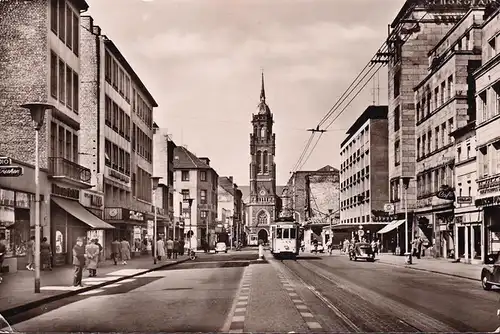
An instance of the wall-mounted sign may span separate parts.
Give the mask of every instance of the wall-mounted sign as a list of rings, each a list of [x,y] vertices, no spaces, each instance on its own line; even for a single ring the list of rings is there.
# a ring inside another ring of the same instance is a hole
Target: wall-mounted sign
[[[112,169],[108,169],[109,173],[109,177],[110,176],[116,179],[126,183],[129,183],[130,180],[129,177],[126,176]]]
[[[390,203],[386,203],[388,204],[384,204],[384,211],[388,213],[390,213],[394,212],[394,204]]]
[[[493,196],[495,197],[490,197],[486,198],[476,199],[475,204],[476,206],[480,207],[489,206],[493,206],[500,205],[500,196]]]
[[[432,197],[426,197],[428,198],[419,199],[418,198],[416,207],[419,208],[423,208],[427,207],[432,206]]]
[[[448,186],[442,186],[440,190],[436,193],[436,197],[440,199],[454,201],[455,199],[455,194],[453,188],[452,188]]]
[[[78,189],[68,188],[61,187],[55,184],[52,184],[52,194],[73,199],[79,200],[80,196],[80,192]]]
[[[495,2],[497,0],[422,0],[423,4],[431,8],[444,7],[463,8],[474,7],[478,6],[483,7],[487,5]]]
[[[10,158],[6,157],[0,157],[0,166],[8,166],[12,165],[12,160]]]
[[[143,213],[141,212],[130,210],[129,213],[129,218],[130,220],[143,221],[144,219]]]
[[[0,177],[18,177],[22,175],[23,175],[24,171],[23,167],[17,166],[0,166]]]
[[[103,205],[103,196],[87,192],[84,192],[84,197],[85,203],[83,203],[85,206],[100,207]]]
[[[472,197],[470,196],[460,196],[456,198],[457,203],[460,204],[472,204]]]
[[[496,176],[496,177],[489,178],[484,180],[481,180],[477,182],[478,186],[478,190],[480,194],[485,194],[489,193],[498,192],[500,191],[500,176]]]

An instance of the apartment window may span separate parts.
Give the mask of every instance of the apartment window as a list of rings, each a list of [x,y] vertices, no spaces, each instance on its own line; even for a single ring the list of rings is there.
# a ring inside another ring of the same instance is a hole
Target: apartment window
[[[488,119],[487,100],[487,95],[485,90],[484,92],[480,93],[479,96],[479,101],[478,105],[480,110],[480,115],[481,113],[482,117],[481,121],[485,121]]]
[[[447,143],[446,136],[447,138],[446,131],[446,122],[444,123],[442,123],[441,128],[441,142],[442,146],[446,145]]]
[[[426,151],[427,146],[426,145],[426,137],[425,133],[422,137],[422,156],[425,156],[426,154],[426,152],[429,153],[428,151]]]
[[[398,69],[394,74],[394,98],[398,97],[400,94],[401,73],[401,69]]]
[[[448,78],[447,83],[448,85],[447,90],[447,94],[448,98],[452,98],[452,97],[454,93],[454,86],[453,75],[450,75]]]
[[[59,126],[58,131],[58,157],[64,158],[64,144],[65,130],[63,127]]]
[[[51,96],[57,99],[58,91],[57,89],[58,85],[58,58],[56,54],[52,51],[51,52],[50,66],[51,68],[50,78]]]
[[[107,95],[105,95],[105,124],[111,127],[112,119],[112,102],[109,96]]]
[[[181,179],[183,181],[189,181],[189,171],[182,171],[181,174],[182,172]]]
[[[400,200],[399,199],[399,180],[394,180],[392,181],[391,182],[391,200],[392,202]]]
[[[493,37],[492,39],[488,41],[488,53],[490,59],[496,55],[496,37]]]
[[[429,116],[431,112],[431,104],[432,96],[431,92],[428,92],[426,102],[426,112],[427,116]]]
[[[112,147],[112,145],[110,141],[106,139],[105,142],[105,165],[110,167],[111,165]]]
[[[454,122],[453,118],[450,118],[448,121],[448,130],[450,133],[453,132],[454,128]]]
[[[65,86],[65,70],[66,66],[64,62],[61,60],[59,60],[59,98],[60,102],[64,104],[65,102],[65,91],[66,93]]]
[[[111,82],[112,72],[112,59],[110,54],[109,51],[106,50],[105,55],[105,80],[109,83]]]
[[[73,82],[72,84],[73,77],[73,73],[72,69],[68,66],[66,66],[66,95],[67,107],[71,109],[72,108],[73,98],[72,94]]]
[[[433,175],[434,173],[434,186],[433,191],[435,192],[439,190],[439,169],[435,169]]]
[[[480,175],[484,177],[489,175],[489,166],[488,151],[488,147],[486,146],[479,150],[480,154],[481,164],[482,170],[480,171]]]
[[[419,122],[421,118],[421,106],[420,102],[417,102],[416,107],[416,116],[417,122]]]
[[[72,49],[73,43],[73,35],[72,31],[73,25],[73,12],[70,6],[67,6],[66,9],[66,44],[68,48]]]
[[[417,138],[417,158],[420,158],[421,150],[421,138]]]
[[[460,162],[461,160],[462,151],[461,147],[457,147],[457,162]]]
[[[116,131],[118,131],[119,115],[119,108],[117,104],[113,102],[112,101],[113,109],[113,121],[112,128]]]
[[[66,146],[65,153],[65,157],[66,159],[71,161],[72,147],[71,141],[72,139],[72,135],[70,131],[66,130],[65,144]]]
[[[65,24],[66,4],[66,0],[59,0],[59,13],[58,11],[59,19],[59,37],[63,43],[64,41],[65,43],[66,28]]]
[[[439,149],[440,146],[439,143],[440,138],[439,133],[440,128],[438,125],[435,129],[435,148],[436,150]]]
[[[181,193],[183,197],[183,200],[187,200],[190,199],[190,193],[189,189],[182,189]]]
[[[200,212],[200,218],[205,219],[208,217],[208,211],[203,210],[201,211]]]
[[[130,117],[127,115],[125,115],[125,137],[129,142],[130,140]]]
[[[124,169],[125,167],[125,173],[126,175],[130,175],[130,154],[126,152],[125,153],[125,164]]]
[[[455,185],[454,184],[454,166],[450,164],[446,167],[443,168],[443,173],[447,172],[446,173],[446,185],[451,186]]]
[[[494,101],[495,104],[492,117],[499,114],[500,112],[500,83],[497,83],[493,85],[493,91],[495,96]]]
[[[427,146],[428,153],[431,153],[432,151],[432,131],[429,131],[427,135],[428,140],[427,144],[428,142],[428,148]]]
[[[50,137],[50,157],[56,157],[57,155],[57,124],[53,122],[51,122]]]
[[[136,184],[137,180],[136,177],[136,173],[132,173],[131,180],[131,188],[132,196],[135,197],[137,196]]]
[[[73,134],[73,139],[72,143],[73,147],[73,162],[78,163],[79,158],[78,160],[79,155],[78,152],[79,148],[78,137],[76,134]]]
[[[200,180],[203,181],[207,181],[207,176],[206,171],[200,171]]]
[[[440,99],[441,103],[444,103],[445,101],[445,96],[446,84],[444,81],[441,83],[440,94]]]
[[[51,0],[50,14],[51,26],[51,30],[56,34],[57,34],[58,22],[58,0]]]
[[[400,128],[400,121],[401,123],[400,116],[400,108],[401,107],[397,106],[394,113],[394,130],[395,132],[399,130]]]
[[[80,55],[79,54],[79,31],[80,27],[79,20],[79,16],[73,13],[73,22],[72,20],[73,28],[72,30],[73,34],[73,51],[76,56]]]
[[[467,153],[466,159],[467,158],[468,160],[471,156],[471,147],[470,143],[467,143],[466,147]]]
[[[434,90],[434,109],[438,108],[439,106],[439,87],[436,87]]]
[[[396,166],[400,164],[401,155],[400,142],[401,141],[397,140],[394,145],[395,163]]]

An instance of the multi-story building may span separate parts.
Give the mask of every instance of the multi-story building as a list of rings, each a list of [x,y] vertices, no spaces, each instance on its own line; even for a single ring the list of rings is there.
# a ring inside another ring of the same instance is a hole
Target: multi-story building
[[[416,175],[417,144],[416,137],[416,107],[414,89],[428,74],[429,60],[428,53],[467,12],[479,3],[475,1],[447,3],[443,1],[407,0],[391,25],[391,29],[387,40],[388,52],[380,54],[381,57],[387,56],[389,90],[388,103],[389,107],[388,118],[389,124],[399,123],[399,127],[389,126],[389,165],[389,177],[391,196],[396,212],[403,212],[406,204],[400,199],[405,187],[404,180],[409,180],[407,191],[407,205],[409,213],[409,226],[414,218],[413,210],[417,202]],[[407,239],[411,239],[411,233],[407,233]],[[399,163],[394,163],[397,159]]]
[[[483,226],[481,218],[481,210],[476,207],[474,202],[477,194],[476,138],[475,133],[475,121],[471,121],[466,125],[457,129],[449,134],[455,138],[455,187],[456,197],[455,201],[453,234],[454,240],[454,258],[458,260],[463,258],[464,262],[483,262],[485,257],[483,237],[484,235]]]
[[[347,237],[351,238],[352,234],[360,230],[358,226],[363,226],[362,230],[373,235],[386,223],[391,221],[389,216],[383,214],[385,204],[389,202],[388,175],[388,123],[387,116],[388,106],[373,106],[368,107],[356,120],[347,131],[347,136],[341,144],[340,151],[341,162],[340,175],[340,223],[334,229],[338,231],[348,232]]]
[[[164,227],[165,231],[159,231],[169,238],[178,239],[183,237],[183,228],[179,220],[175,221],[174,216],[174,170],[173,166],[174,158],[174,150],[176,145],[166,129],[159,128],[155,122],[154,126],[153,147],[153,158],[154,162],[153,167],[153,173],[155,177],[160,177],[158,187],[155,193],[155,206],[158,208],[157,213],[167,217]]]
[[[448,134],[455,129],[462,127],[475,119],[475,107],[474,101],[475,85],[471,74],[480,66],[481,25],[483,20],[484,9],[471,9],[429,52],[429,68],[427,76],[415,86],[416,156],[417,201],[415,208],[415,228],[417,236],[427,239],[433,247],[431,255],[447,257],[454,246],[452,228],[454,217],[454,199],[444,199],[437,196],[440,190],[454,188],[455,147],[453,138]],[[396,165],[397,160],[390,163]]]
[[[174,215],[178,217],[182,216],[186,217],[184,227],[186,244],[186,248],[191,241],[191,248],[204,249],[207,244],[211,247],[215,245],[216,239],[215,231],[218,205],[217,200],[218,174],[210,165],[210,159],[203,157],[199,158],[185,147],[179,146],[174,149]],[[192,201],[190,210],[185,203],[190,199]]]
[[[0,42],[2,49],[0,56],[0,102],[2,109],[0,116],[1,128],[0,155],[11,158],[13,163],[24,168],[24,174],[15,178],[0,178],[0,231],[7,239],[7,264],[12,272],[25,265],[25,244],[34,233],[34,196],[35,132],[29,111],[19,106],[31,102],[41,102],[53,105],[53,109],[45,113],[44,123],[40,130],[40,148],[39,152],[41,201],[39,205],[42,237],[47,237],[52,247],[55,265],[72,262],[71,249],[77,236],[87,236],[87,231],[94,228],[105,229],[112,227],[85,209],[82,205],[100,204],[97,197],[92,204],[82,191],[91,187],[91,171],[80,164],[81,157],[79,132],[82,122],[79,98],[81,76],[80,13],[88,10],[88,4],[82,0],[47,0],[33,2],[9,1],[0,3]]]
[[[476,133],[477,165],[477,192],[475,204],[481,211],[481,219],[484,223],[480,236],[485,254],[500,252],[500,241],[498,237],[500,230],[500,136],[499,132],[500,124],[500,58],[499,54],[500,44],[499,34],[500,30],[500,13],[496,11],[485,20],[482,30],[482,66],[474,74],[476,81],[476,100],[477,108]]]
[[[104,194],[104,219],[116,228],[106,234],[105,243],[108,249],[113,238],[127,239],[136,251],[140,252],[152,237],[153,214],[152,207],[152,188],[153,152],[152,148],[153,128],[153,109],[157,104],[127,60],[112,41],[101,33],[101,28],[95,26],[91,17],[83,16],[81,25],[82,57],[81,113],[85,123],[80,130],[82,139],[80,145],[83,155],[82,160],[85,166],[92,169],[92,195]],[[165,217],[160,213],[159,217],[160,225]]]
[[[244,227],[242,223],[242,193],[238,188],[237,184],[233,180],[233,176],[227,177],[219,177],[218,182],[218,220],[223,224],[225,229],[229,232],[229,237],[233,238],[233,242],[244,240]],[[225,214],[222,213],[224,209]]]

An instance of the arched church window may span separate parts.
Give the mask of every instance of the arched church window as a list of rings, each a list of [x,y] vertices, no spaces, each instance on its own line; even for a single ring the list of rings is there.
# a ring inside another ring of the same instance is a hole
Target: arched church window
[[[263,153],[262,151],[263,159],[263,163],[262,161],[263,167],[263,173],[266,174],[269,172],[269,166],[268,157],[268,153],[269,152],[265,151]]]
[[[261,137],[264,138],[266,137],[266,127],[262,127],[261,130]]]
[[[258,221],[258,225],[267,225],[268,223],[267,214],[263,211],[262,211],[258,214],[257,223]]]
[[[255,137],[258,136],[258,128],[255,124],[254,129],[254,135]]]
[[[257,173],[261,173],[262,169],[261,155],[261,151],[257,151],[256,156],[257,164],[256,168],[257,166]]]

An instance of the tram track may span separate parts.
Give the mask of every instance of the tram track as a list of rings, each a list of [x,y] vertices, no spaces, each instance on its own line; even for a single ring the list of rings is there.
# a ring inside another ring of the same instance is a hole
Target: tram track
[[[414,309],[373,292],[366,288],[353,287],[351,283],[334,275],[323,268],[318,263],[300,260],[298,261],[281,261],[282,265],[297,281],[313,294],[338,318],[353,332],[373,331],[378,332],[458,332],[456,329]]]

